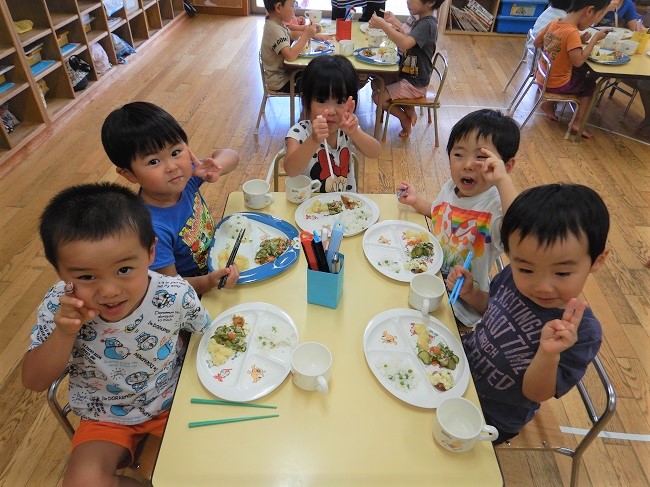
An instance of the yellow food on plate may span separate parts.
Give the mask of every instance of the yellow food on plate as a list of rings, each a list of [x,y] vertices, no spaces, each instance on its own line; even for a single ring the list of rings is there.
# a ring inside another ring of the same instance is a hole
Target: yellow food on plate
[[[316,213],[329,212],[329,209],[327,203],[325,203],[319,200],[314,200],[307,210],[307,213]]]
[[[430,241],[428,234],[426,232],[410,230],[406,230],[403,235],[405,241],[408,246],[413,246],[419,243],[428,242]]]
[[[432,385],[437,389],[441,391],[446,391],[451,389],[454,385],[454,381],[453,377],[449,371],[445,370],[440,370],[430,375],[427,374]]]
[[[220,365],[226,362],[228,359],[234,355],[235,351],[225,346],[215,342],[214,340],[209,340],[207,347],[208,353],[210,354],[211,360],[214,366]]]
[[[413,329],[417,337],[417,344],[418,350],[429,350],[429,334],[428,329],[425,324],[419,323],[414,325]]]
[[[218,254],[218,268],[220,269],[225,268],[232,249],[229,245],[227,248],[226,248]],[[250,269],[250,262],[248,258],[242,255],[237,254],[234,262],[237,266],[240,272]]]

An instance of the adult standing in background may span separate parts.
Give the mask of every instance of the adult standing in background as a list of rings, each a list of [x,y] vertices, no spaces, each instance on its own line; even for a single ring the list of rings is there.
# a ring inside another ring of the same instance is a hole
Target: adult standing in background
[[[368,22],[374,13],[381,17],[384,17],[385,5],[385,0],[331,0],[332,13],[331,20],[341,19],[345,18],[346,11],[346,7],[363,7],[363,11],[359,21],[364,22]]]

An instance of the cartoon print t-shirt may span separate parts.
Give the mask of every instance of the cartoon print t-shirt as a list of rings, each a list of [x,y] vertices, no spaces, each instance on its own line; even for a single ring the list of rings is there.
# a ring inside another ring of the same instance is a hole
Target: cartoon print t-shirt
[[[170,407],[180,372],[182,357],[179,353],[186,345],[179,340],[179,330],[184,329],[194,332],[201,332],[211,323],[208,313],[202,306],[195,291],[185,280],[149,271],[150,281],[147,292],[140,306],[129,316],[118,322],[107,323],[99,317],[83,325],[75,341],[70,359],[69,400],[73,412],[85,419],[125,424],[139,424],[156,416]],[[60,281],[48,291],[37,312],[37,323],[32,332],[30,350],[40,346],[56,327],[54,315],[59,306],[59,297],[65,293],[65,283]]]
[[[154,270],[161,269],[174,263],[177,271],[182,277],[189,277],[205,274],[208,269],[207,263],[210,245],[215,231],[215,222],[204,199],[199,190],[203,180],[193,175],[188,182],[177,204],[170,207],[158,207],[146,204],[152,216],[154,229],[158,238],[155,249],[155,259],[150,268]]]
[[[443,252],[443,265],[441,271],[445,277],[455,265],[462,265],[469,251],[473,251],[473,258],[470,266],[475,282],[481,290],[487,291],[489,284],[489,270],[503,250],[500,234],[502,211],[498,190],[494,186],[477,196],[460,198],[456,195],[454,181],[450,179],[442,187],[432,206],[432,232],[441,245]],[[459,297],[453,308],[456,317],[467,326],[473,327],[482,317]]]
[[[309,162],[303,174],[321,182],[321,192],[356,192],[357,190],[351,151],[351,142],[349,138],[342,130],[338,129],[336,147],[329,146],[329,151],[332,168],[332,173],[328,163],[325,146],[322,142]],[[301,144],[312,135],[312,125],[310,120],[302,120],[292,127],[287,134],[287,138],[295,139]]]
[[[487,310],[475,331],[464,335],[462,339],[467,358],[486,421],[502,431],[517,433],[524,424],[530,420],[540,404],[530,400],[522,392],[524,374],[538,350],[542,327],[549,321],[561,318],[564,310],[559,308],[542,308],[519,292],[514,283],[511,266],[507,267],[495,277],[490,286],[490,296]],[[598,352],[602,341],[602,328],[591,309],[587,308],[579,325],[577,342],[568,349],[561,353],[557,371],[555,397],[561,397],[577,384],[584,374],[587,366]]]

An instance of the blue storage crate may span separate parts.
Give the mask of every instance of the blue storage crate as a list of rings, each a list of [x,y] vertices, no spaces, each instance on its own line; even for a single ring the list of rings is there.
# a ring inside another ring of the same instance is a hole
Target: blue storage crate
[[[537,17],[500,16],[497,16],[497,19],[495,28],[495,32],[500,33],[527,33],[534,25]]]
[[[502,16],[517,17],[537,17],[548,7],[548,2],[544,0],[505,0],[501,3],[498,15]]]

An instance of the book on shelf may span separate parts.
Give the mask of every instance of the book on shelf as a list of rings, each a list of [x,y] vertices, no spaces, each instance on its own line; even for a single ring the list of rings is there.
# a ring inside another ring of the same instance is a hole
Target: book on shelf
[[[452,5],[450,9],[454,20],[461,30],[481,32],[489,32],[491,25],[486,25],[482,19],[475,15],[473,11],[465,9],[458,8]]]
[[[475,0],[469,0],[464,10],[469,10],[476,14],[479,18],[483,19],[485,24],[491,26],[494,21],[494,16],[477,1]]]

